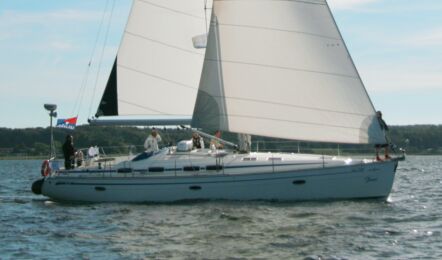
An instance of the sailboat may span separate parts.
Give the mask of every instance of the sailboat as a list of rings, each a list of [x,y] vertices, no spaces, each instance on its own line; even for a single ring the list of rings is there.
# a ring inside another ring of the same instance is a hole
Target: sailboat
[[[256,1],[146,0],[134,0],[132,8],[120,47],[96,115],[90,124],[149,125],[175,125],[186,124],[206,132],[222,131],[292,140],[354,144],[386,144],[385,134],[381,128],[373,105],[325,0],[279,1],[262,0]],[[49,175],[33,184],[36,191],[54,200],[96,202],[168,202],[186,200],[268,200],[291,201],[372,198],[386,198],[390,193],[398,164],[397,158],[382,161],[310,154],[282,153],[239,152],[234,149],[191,149],[179,145],[161,149],[150,156],[130,156],[92,160],[88,165],[73,169],[53,169]],[[140,117],[135,119],[124,116]]]

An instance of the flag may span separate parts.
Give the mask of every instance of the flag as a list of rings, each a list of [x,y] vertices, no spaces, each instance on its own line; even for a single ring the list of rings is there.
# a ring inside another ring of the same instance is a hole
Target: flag
[[[61,119],[57,119],[57,122],[56,127],[64,128],[74,130],[76,126],[77,118],[78,117],[71,117],[73,118]]]

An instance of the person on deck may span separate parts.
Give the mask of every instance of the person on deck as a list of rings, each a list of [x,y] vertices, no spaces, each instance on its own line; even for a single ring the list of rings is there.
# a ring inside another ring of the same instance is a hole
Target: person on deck
[[[155,152],[159,151],[159,148],[158,143],[162,141],[161,137],[158,133],[156,129],[157,128],[152,128],[151,133],[147,138],[145,141],[144,146],[146,150],[146,152]]]
[[[204,141],[202,137],[196,132],[195,131],[192,135],[192,139],[193,149],[204,149]]]
[[[72,169],[74,168],[75,154],[75,150],[73,144],[73,138],[71,135],[67,135],[66,138],[66,140],[62,147],[63,152],[65,160],[65,169],[67,170]]]
[[[239,148],[239,152],[242,153],[249,153],[251,150],[251,135],[247,134],[238,133]]]
[[[223,149],[223,144],[218,141],[218,140],[214,138],[214,139],[211,140],[210,147],[212,150],[221,149]],[[217,130],[214,135],[215,137],[220,139],[221,137],[221,131],[219,130]]]
[[[381,161],[381,159],[379,155],[379,152],[381,148],[384,148],[385,158],[386,160],[391,158],[389,155],[389,146],[388,142],[381,144],[377,144],[375,145],[376,151],[376,159],[377,161]],[[378,120],[382,131],[383,131],[386,137],[387,137],[387,133],[389,130],[389,129],[385,121],[383,120],[381,111],[377,111],[376,114]]]
[[[80,167],[83,163],[84,159],[84,155],[82,151],[80,150],[78,150],[75,155],[76,163],[77,167]]]

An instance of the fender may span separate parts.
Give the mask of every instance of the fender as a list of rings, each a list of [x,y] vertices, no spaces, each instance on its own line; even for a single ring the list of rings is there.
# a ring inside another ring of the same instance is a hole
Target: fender
[[[41,166],[41,175],[45,177],[50,175],[51,173],[51,168],[49,162],[49,160],[44,160]]]

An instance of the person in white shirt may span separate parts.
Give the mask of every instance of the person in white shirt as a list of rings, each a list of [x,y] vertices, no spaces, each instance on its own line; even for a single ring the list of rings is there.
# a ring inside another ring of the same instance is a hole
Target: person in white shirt
[[[155,128],[152,128],[151,133],[147,138],[145,141],[144,146],[146,150],[146,152],[155,152],[159,151],[159,148],[158,143],[162,141],[161,136],[160,136]]]
[[[221,149],[223,149],[223,144],[218,141],[218,140],[214,138],[214,139],[211,140],[210,147],[212,150]],[[219,130],[217,130],[214,135],[215,137],[220,139],[221,137],[221,131]]]

